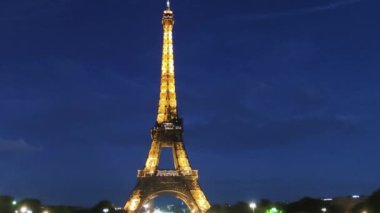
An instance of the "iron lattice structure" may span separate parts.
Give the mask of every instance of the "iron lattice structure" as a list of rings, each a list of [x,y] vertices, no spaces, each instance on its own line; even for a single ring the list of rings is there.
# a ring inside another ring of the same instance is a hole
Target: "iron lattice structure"
[[[168,1],[166,10],[164,12],[162,21],[164,34],[163,39],[163,46],[161,76],[160,94],[156,124],[151,131],[152,142],[144,170],[138,170],[138,182],[124,208],[126,212],[131,213],[143,212],[143,206],[148,203],[160,194],[171,194],[182,200],[188,206],[192,213],[204,213],[211,207],[200,186],[198,180],[198,171],[191,168],[183,141],[183,127],[182,120],[178,117],[175,84],[173,44],[172,32],[174,23],[173,12]],[[171,148],[173,155],[174,169],[170,170],[158,170],[161,148]]]

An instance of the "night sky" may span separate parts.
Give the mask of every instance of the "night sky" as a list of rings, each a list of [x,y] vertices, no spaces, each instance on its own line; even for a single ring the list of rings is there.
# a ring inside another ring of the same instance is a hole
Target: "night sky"
[[[192,167],[200,171],[200,183],[211,203],[217,203],[264,198],[285,201],[298,199],[304,196],[327,197],[356,194],[368,194],[380,187],[380,73],[380,54],[379,1],[375,0],[182,0],[172,1],[176,22],[174,29],[176,80],[179,112],[185,123],[185,142]],[[17,198],[36,197],[49,204],[65,204],[90,206],[102,199],[109,199],[122,207],[136,182],[136,170],[143,168],[150,145],[150,129],[155,123],[159,90],[162,37],[161,18],[165,0],[37,0],[1,0],[0,8],[0,194],[10,194]]]

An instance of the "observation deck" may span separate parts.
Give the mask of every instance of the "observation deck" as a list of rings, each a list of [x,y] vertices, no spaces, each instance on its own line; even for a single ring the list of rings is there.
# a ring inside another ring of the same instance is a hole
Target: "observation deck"
[[[198,170],[183,171],[179,170],[157,170],[154,172],[147,171],[143,170],[138,170],[138,177],[182,177],[186,176],[193,177],[198,177]]]

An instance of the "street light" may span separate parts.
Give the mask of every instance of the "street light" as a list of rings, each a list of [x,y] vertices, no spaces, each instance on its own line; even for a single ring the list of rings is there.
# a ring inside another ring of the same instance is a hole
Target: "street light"
[[[149,203],[147,203],[143,205],[143,208],[146,210],[144,211],[149,213],[151,211],[148,211],[149,207],[150,207]]]
[[[327,212],[327,208],[322,208],[321,211],[323,212]]]
[[[266,212],[264,213],[283,213],[283,211],[279,209],[275,208],[277,207],[273,207],[270,209],[266,210]]]
[[[109,211],[109,209],[108,208],[104,208],[103,211],[104,213],[108,213]]]
[[[257,206],[257,204],[253,202],[252,201],[249,205],[249,206],[252,210],[253,213],[254,211]]]
[[[278,209],[275,207],[274,207],[270,209],[271,212],[276,213],[278,212]]]
[[[23,208],[22,206],[20,210],[21,212],[22,213],[27,213],[28,210],[27,207],[23,206]]]
[[[28,209],[26,206],[22,206],[24,207],[21,207],[20,212],[23,213],[33,213],[33,211]]]
[[[161,213],[163,212],[159,209],[154,209],[153,213]]]

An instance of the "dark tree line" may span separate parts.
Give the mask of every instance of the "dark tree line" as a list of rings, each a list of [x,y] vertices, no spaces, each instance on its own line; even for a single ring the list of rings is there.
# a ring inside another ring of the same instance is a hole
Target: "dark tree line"
[[[34,213],[42,213],[45,211],[52,213],[104,213],[103,210],[108,208],[108,213],[117,213],[114,205],[110,202],[105,200],[98,203],[90,208],[85,208],[65,206],[43,206],[40,200],[34,199],[25,199],[18,202],[14,205],[14,198],[10,196],[0,196],[0,213],[14,213],[17,209],[19,213],[22,207],[26,207]]]
[[[224,204],[220,205],[214,205],[209,209],[207,213],[251,213],[254,211],[250,208],[250,204],[245,202],[239,202],[233,205]],[[261,212],[265,213],[265,211],[274,207],[280,210],[284,208],[285,204],[274,202],[269,201],[271,200],[264,199],[262,200],[256,204],[255,213]]]
[[[258,203],[254,213],[266,213],[266,211],[274,207],[278,209],[283,211],[283,213],[323,213],[322,209],[327,213],[364,213],[362,212],[371,213],[380,213],[380,188],[371,195],[365,199],[359,202],[353,206],[347,209],[331,201],[325,201],[318,199],[307,197],[301,199],[297,201],[285,204],[272,202],[268,200],[262,200]],[[209,209],[208,213],[253,213],[252,209],[248,207],[250,203],[240,202],[234,205],[221,204],[214,205]]]
[[[13,204],[14,198],[10,196],[0,196],[0,212],[3,213],[3,212],[6,213],[12,213],[14,212],[13,208],[14,210],[14,206]]]
[[[360,213],[364,212],[371,213],[379,213],[380,211],[380,189],[376,191],[364,201],[360,203],[353,207],[352,212],[353,213]]]
[[[335,205],[334,202],[328,202],[317,199],[306,197],[295,202],[285,204],[283,203],[272,202],[268,200],[264,199],[257,203],[254,213],[264,213],[268,210],[275,207],[285,213],[321,213],[323,208],[328,213],[361,213],[365,212],[370,213],[380,213],[380,189],[379,189],[365,199],[362,200],[348,210]],[[46,210],[52,213],[104,213],[103,210],[108,208],[108,213],[122,213],[122,210],[116,211],[114,206],[111,202],[104,200],[89,208],[84,208],[65,206],[44,206],[38,199],[24,199],[14,204],[14,198],[11,196],[0,196],[0,213],[13,213],[26,205],[33,213],[42,213]],[[248,203],[244,202],[239,202],[233,205],[223,204],[217,204],[212,206],[207,213],[253,213],[253,212]]]

